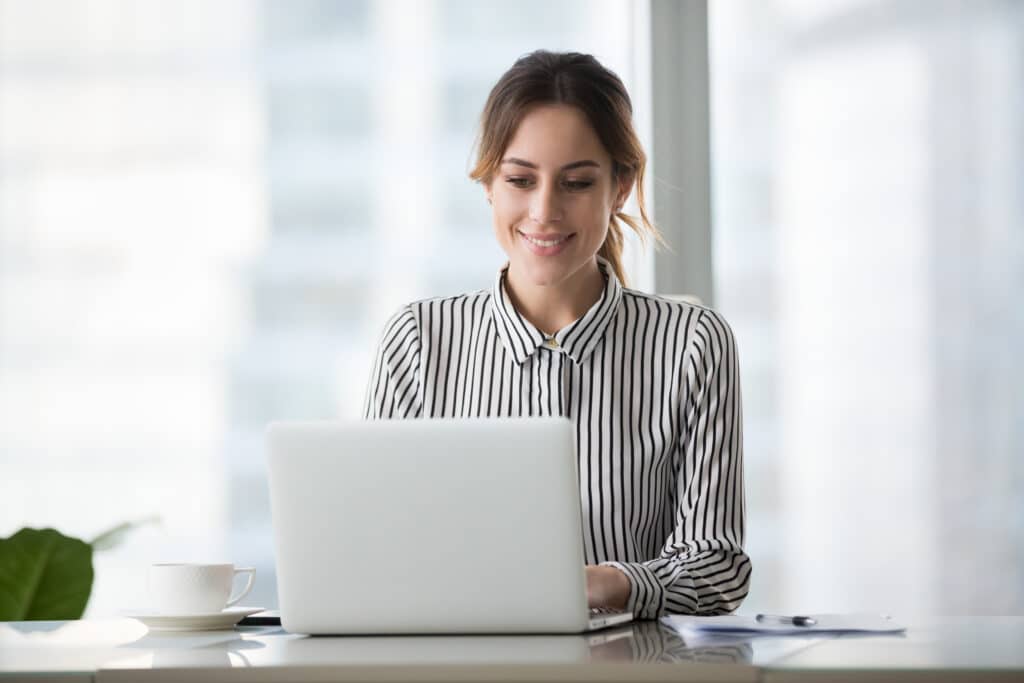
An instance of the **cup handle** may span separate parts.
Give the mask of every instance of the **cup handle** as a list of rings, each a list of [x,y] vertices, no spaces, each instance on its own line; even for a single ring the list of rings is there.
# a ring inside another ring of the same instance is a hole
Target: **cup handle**
[[[254,582],[255,576],[255,569],[251,567],[245,568],[238,568],[234,570],[234,577],[241,573],[248,573],[248,579],[244,588],[240,594],[227,602],[225,607],[230,607],[236,604],[250,592]]]

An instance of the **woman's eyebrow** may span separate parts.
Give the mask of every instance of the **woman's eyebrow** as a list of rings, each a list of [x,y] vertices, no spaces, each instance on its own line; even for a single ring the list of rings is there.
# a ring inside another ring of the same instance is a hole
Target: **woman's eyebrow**
[[[582,167],[591,167],[600,168],[600,164],[592,160],[581,160],[562,166],[561,170],[569,170]],[[512,157],[503,160],[501,164],[512,164],[534,169],[538,169],[537,165],[531,162],[516,158]]]

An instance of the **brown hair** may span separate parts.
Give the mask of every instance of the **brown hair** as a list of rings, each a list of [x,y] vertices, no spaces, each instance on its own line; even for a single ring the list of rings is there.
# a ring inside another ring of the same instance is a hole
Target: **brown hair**
[[[522,57],[502,76],[490,92],[481,117],[481,128],[477,143],[477,163],[470,173],[472,180],[489,184],[498,171],[504,154],[519,124],[529,109],[540,104],[562,104],[576,107],[584,113],[612,160],[612,176],[614,180],[624,173],[630,175],[636,188],[636,199],[640,214],[639,220],[620,211],[611,216],[608,234],[598,254],[609,261],[620,281],[627,285],[622,263],[623,233],[620,221],[626,224],[644,240],[648,234],[664,245],[661,235],[648,218],[643,186],[646,157],[632,124],[632,106],[628,93],[618,76],[603,66],[591,55],[576,53],[555,53],[539,49]]]

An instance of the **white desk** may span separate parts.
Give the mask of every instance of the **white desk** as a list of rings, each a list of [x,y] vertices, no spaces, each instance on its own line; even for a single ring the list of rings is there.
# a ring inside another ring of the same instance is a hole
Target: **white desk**
[[[872,681],[915,681],[940,683],[946,681],[1024,681],[1024,616],[1000,617],[935,617],[923,619],[900,619],[909,629],[903,636],[847,636],[827,640],[775,661],[764,669],[762,680],[768,683],[823,681],[838,683]]]
[[[845,638],[756,638],[687,643],[672,631],[651,621],[588,636],[474,636],[310,638],[288,634],[276,628],[247,627],[229,631],[172,635],[149,634],[142,624],[129,619],[0,623],[0,680],[64,681],[294,681],[360,680],[367,681],[619,681],[737,681],[986,680],[1024,680],[1024,618],[1020,617],[905,620],[912,629],[904,636]]]

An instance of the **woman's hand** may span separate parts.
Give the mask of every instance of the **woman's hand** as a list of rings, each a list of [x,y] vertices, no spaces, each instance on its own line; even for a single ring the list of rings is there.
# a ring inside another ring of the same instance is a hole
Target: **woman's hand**
[[[614,567],[603,565],[586,565],[585,570],[589,608],[608,608],[620,610],[625,609],[630,593],[631,585],[629,580],[624,573]]]

